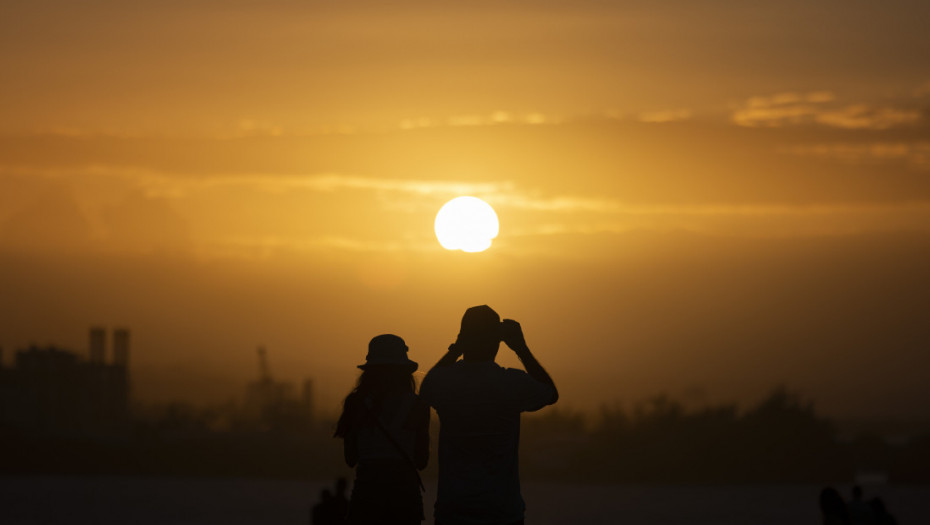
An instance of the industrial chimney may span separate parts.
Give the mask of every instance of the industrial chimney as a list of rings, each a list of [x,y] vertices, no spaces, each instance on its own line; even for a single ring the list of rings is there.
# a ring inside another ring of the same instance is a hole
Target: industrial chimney
[[[118,328],[113,331],[113,364],[118,366],[127,367],[129,358],[130,331],[125,328]]]
[[[106,337],[106,330],[102,327],[91,327],[89,333],[89,358],[92,363],[101,364],[105,363]]]

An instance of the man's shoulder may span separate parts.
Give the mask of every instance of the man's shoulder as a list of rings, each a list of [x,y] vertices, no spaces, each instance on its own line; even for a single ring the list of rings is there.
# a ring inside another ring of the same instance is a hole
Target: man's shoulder
[[[482,373],[481,369],[486,367],[475,366],[475,363],[468,363],[461,360],[449,365],[435,367],[428,371],[423,380],[423,384],[432,383],[438,384],[458,378],[468,377]]]
[[[442,396],[448,392],[458,391],[462,385],[478,380],[483,382],[488,381],[492,383],[508,383],[506,370],[493,362],[472,362],[458,361],[450,365],[435,367],[428,371],[421,382],[420,393],[429,402],[435,401],[437,397]]]
[[[423,384],[426,384],[437,379],[447,377],[456,374],[456,370],[458,363],[444,366],[436,366],[429,370],[424,377]]]
[[[501,368],[500,375],[502,380],[513,383],[538,382],[524,370],[515,368]]]
[[[501,367],[501,373],[507,376],[514,377],[529,377],[529,374],[525,370],[514,368],[505,368]]]
[[[523,370],[514,368],[508,368],[502,367],[493,361],[489,362],[471,363],[462,361],[458,361],[452,365],[434,368],[429,371],[424,378],[423,383],[431,382],[435,380],[442,380],[455,378],[482,377],[495,379],[504,381],[511,380],[517,381],[531,379],[531,376]]]
[[[434,367],[428,371],[421,382],[420,389],[420,396],[427,402],[431,404],[435,397],[441,393],[451,380],[453,380],[459,374],[457,368],[458,363],[445,366],[438,366]]]

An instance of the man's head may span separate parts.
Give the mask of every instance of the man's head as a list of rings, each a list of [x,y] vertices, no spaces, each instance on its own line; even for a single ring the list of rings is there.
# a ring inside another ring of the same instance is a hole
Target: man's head
[[[459,336],[456,344],[461,346],[463,350],[463,358],[467,361],[493,361],[499,349],[501,338],[501,323],[500,316],[486,304],[467,309],[462,319]]]

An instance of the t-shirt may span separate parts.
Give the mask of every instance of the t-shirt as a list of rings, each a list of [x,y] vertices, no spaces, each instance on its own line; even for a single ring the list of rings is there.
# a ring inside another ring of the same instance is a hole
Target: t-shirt
[[[538,410],[551,402],[555,394],[554,387],[536,380],[522,370],[503,368],[491,361],[479,362],[458,361],[453,365],[433,368],[423,380],[420,391],[421,399],[436,409],[440,419],[438,492],[435,507],[435,517],[447,525],[468,525],[509,523],[523,519],[525,507],[520,491],[518,459],[520,412]]]

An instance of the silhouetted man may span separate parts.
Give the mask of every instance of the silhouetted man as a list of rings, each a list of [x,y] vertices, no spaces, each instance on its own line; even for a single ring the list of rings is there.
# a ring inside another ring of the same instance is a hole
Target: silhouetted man
[[[521,412],[538,410],[557,401],[558,393],[552,380],[527,347],[519,322],[507,319],[501,322],[498,314],[487,305],[469,308],[464,314],[457,340],[424,378],[420,392],[421,398],[436,409],[440,419],[438,492],[435,507],[435,524],[440,525],[507,525],[523,523],[525,505],[520,492],[518,461],[518,449]],[[515,352],[527,371],[502,368],[494,362],[501,340]]]

